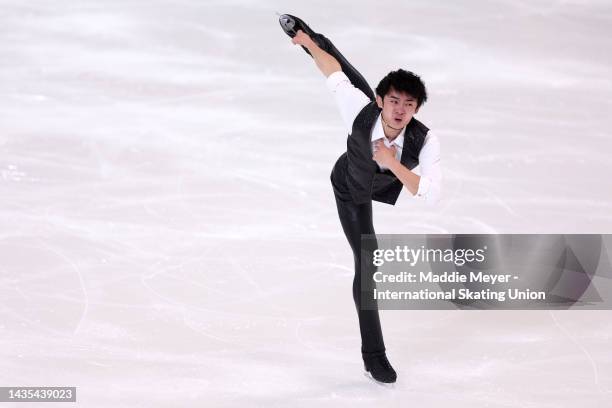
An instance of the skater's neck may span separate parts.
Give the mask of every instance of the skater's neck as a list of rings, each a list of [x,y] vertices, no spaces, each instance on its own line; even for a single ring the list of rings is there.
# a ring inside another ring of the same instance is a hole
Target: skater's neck
[[[383,125],[383,131],[387,139],[391,142],[401,133],[404,128],[403,127],[398,129],[391,126],[381,117]]]

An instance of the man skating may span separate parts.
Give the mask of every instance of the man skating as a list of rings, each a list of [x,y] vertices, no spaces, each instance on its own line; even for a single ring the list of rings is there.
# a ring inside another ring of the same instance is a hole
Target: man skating
[[[404,186],[412,194],[434,204],[439,198],[441,176],[439,148],[439,142],[427,127],[413,117],[427,98],[425,86],[418,76],[401,69],[391,72],[381,80],[374,94],[365,80],[324,35],[313,32],[300,18],[284,14],[280,18],[281,27],[292,38],[292,42],[301,46],[311,55],[320,71],[327,77],[327,85],[334,95],[348,134],[347,152],[340,156],[332,171],[331,179],[341,225],[354,254],[355,272],[353,286],[353,296],[358,314],[362,344],[361,350],[365,368],[376,380],[387,383],[395,383],[397,376],[387,357],[377,308],[368,311],[363,308],[362,297],[372,297],[370,276],[376,271],[372,268],[363,272],[368,281],[361,285],[361,234],[375,234],[372,219],[372,200],[394,205]],[[420,164],[420,176],[411,170]]]

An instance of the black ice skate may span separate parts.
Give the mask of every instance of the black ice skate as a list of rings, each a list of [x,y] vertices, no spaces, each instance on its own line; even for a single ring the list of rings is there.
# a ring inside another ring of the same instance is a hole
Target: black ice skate
[[[305,33],[312,37],[316,34],[309,26],[300,19],[294,16],[287,14],[282,14],[279,18],[279,22],[284,32],[292,38],[296,35],[298,30],[301,30]]]
[[[319,34],[315,33],[307,24],[297,17],[287,14],[282,14],[279,18],[279,22],[284,32],[293,39],[297,35],[297,31],[301,30],[314,40],[320,47],[324,48],[323,43],[319,39]],[[310,56],[310,53],[306,47],[301,47],[307,52]]]
[[[370,374],[373,379],[382,383],[392,383],[396,382],[397,376],[395,371],[389,362],[385,354],[378,356],[364,357],[364,367],[366,371]]]

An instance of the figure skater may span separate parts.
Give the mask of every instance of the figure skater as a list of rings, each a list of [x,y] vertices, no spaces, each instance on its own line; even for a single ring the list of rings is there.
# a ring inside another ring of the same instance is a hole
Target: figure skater
[[[361,350],[365,369],[375,380],[385,383],[396,382],[397,375],[387,358],[376,301],[371,301],[373,296],[372,275],[376,269],[372,266],[361,272],[361,234],[375,234],[372,219],[372,200],[394,205],[403,187],[413,195],[432,203],[438,202],[441,177],[439,147],[438,139],[414,116],[427,98],[426,88],[418,75],[401,69],[391,72],[381,80],[374,94],[365,79],[344,57],[325,36],[315,32],[297,17],[285,13],[279,19],[282,28],[292,39],[293,43],[301,46],[313,59],[319,69],[327,78],[327,85],[334,96],[348,134],[347,151],[340,156],[332,170],[331,179],[340,222],[353,253],[355,273],[353,283],[353,296],[358,316],[362,343]],[[366,296],[373,307],[363,308]],[[420,176],[411,170],[420,164]],[[369,280],[362,286],[362,275]]]

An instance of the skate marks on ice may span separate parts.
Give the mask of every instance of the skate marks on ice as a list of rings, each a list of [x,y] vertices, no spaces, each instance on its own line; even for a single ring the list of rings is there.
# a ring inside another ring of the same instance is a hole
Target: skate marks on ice
[[[2,384],[77,384],[87,406],[126,405],[168,406],[170,400],[194,407],[205,401],[213,406],[363,406],[372,404],[442,406],[453,400],[457,406],[558,405],[602,406],[612,387],[609,314],[590,312],[581,314],[381,312],[390,356],[399,376],[392,390],[362,377],[356,321],[351,295],[352,260],[337,219],[328,173],[346,144],[341,122],[314,65],[281,34],[273,11],[288,12],[286,3],[207,2],[78,4],[66,1],[25,4],[7,1],[1,18],[7,39],[0,46],[3,91],[0,149],[0,225],[1,357],[7,368],[0,376]],[[609,232],[612,225],[610,193],[603,178],[609,173],[610,56],[605,55],[609,9],[605,2],[494,2],[469,8],[449,1],[433,6],[421,1],[394,5],[394,14],[364,3],[352,8],[328,3],[324,11],[296,2],[293,12],[327,33],[372,83],[393,67],[403,66],[423,75],[432,97],[419,115],[440,137],[443,154],[445,200],[437,210],[420,204],[403,194],[395,208],[375,204],[376,231],[382,233],[450,233]],[[394,30],[417,12],[410,32]]]

